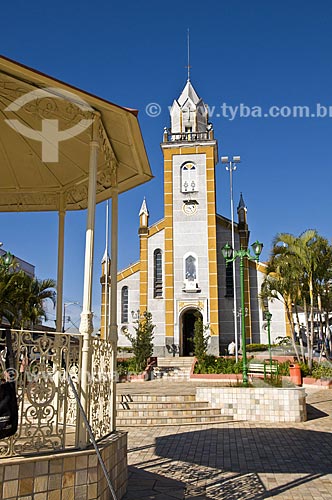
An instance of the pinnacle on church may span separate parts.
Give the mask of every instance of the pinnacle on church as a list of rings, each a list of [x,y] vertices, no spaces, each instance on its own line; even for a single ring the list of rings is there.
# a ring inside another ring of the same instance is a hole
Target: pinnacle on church
[[[243,196],[241,191],[240,196],[240,198],[239,203],[237,209],[238,210],[242,208],[247,209],[247,208],[244,201]]]
[[[110,259],[109,253],[108,252],[106,248],[105,247],[105,251],[101,261],[101,264],[103,264],[109,261]]]
[[[143,215],[143,214],[147,216],[149,216],[149,212],[148,211],[145,197],[144,197],[141,207],[139,214],[139,216]]]

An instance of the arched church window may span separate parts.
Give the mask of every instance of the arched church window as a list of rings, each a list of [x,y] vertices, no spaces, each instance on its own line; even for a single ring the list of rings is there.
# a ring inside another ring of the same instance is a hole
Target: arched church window
[[[162,253],[160,249],[156,249],[154,252],[154,298],[162,297],[163,290],[162,285]]]
[[[198,191],[197,174],[197,170],[196,165],[190,162],[188,162],[181,166],[181,191],[184,193],[190,192],[194,192]]]
[[[192,252],[191,252],[184,255],[183,258],[184,283],[183,291],[187,292],[191,292],[197,293],[201,292],[198,282],[198,260],[196,255]]]
[[[129,295],[128,286],[123,286],[121,290],[121,322],[124,323],[128,323],[128,297]]]
[[[185,260],[185,275],[187,280],[190,281],[195,281],[197,277],[196,268],[196,259],[193,255],[189,255]]]

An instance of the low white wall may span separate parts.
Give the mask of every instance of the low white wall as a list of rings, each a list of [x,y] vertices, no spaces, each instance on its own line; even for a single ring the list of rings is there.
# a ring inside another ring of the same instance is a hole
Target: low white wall
[[[306,420],[306,394],[304,388],[272,388],[210,387],[196,387],[196,399],[199,401],[208,401],[213,408],[221,408],[221,415],[232,417],[236,420],[275,422],[300,422]]]

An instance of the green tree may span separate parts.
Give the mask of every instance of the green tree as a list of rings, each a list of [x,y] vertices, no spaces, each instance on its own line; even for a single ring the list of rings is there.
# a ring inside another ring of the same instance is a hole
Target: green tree
[[[39,280],[26,274],[21,270],[18,271],[2,266],[0,270],[0,315],[10,323],[11,327],[18,328],[33,328],[41,322],[42,318],[46,318],[45,305],[44,301],[49,299],[55,304],[55,281],[51,279]]]
[[[146,367],[148,358],[152,356],[153,352],[153,334],[155,326],[152,322],[152,315],[149,311],[144,311],[143,315],[137,322],[137,326],[135,326],[135,334],[133,335],[127,332],[126,337],[128,338],[132,345],[134,356],[135,356],[136,368],[138,372],[142,372]]]
[[[200,313],[196,318],[194,325],[194,335],[193,339],[194,349],[194,354],[197,359],[199,364],[203,362],[207,354],[208,343],[209,339],[209,335],[206,335],[207,326],[206,328],[203,324],[203,321]]]
[[[314,230],[310,229],[302,233],[299,237],[286,233],[280,233],[274,238],[272,251],[268,266],[268,274],[263,284],[262,293],[267,293],[272,298],[282,297],[293,332],[294,326],[292,311],[292,306],[302,305],[304,310],[308,344],[308,363],[310,370],[312,366],[312,360],[314,333],[314,316],[315,304],[321,309],[322,301],[319,297],[322,292],[322,286],[327,286],[331,279],[332,257],[331,247],[326,239],[322,237]],[[309,303],[309,315],[307,308]]]
[[[0,268],[0,318],[5,318],[11,325],[15,317],[15,303],[13,298],[15,294],[16,290],[16,275],[8,272],[5,268]]]
[[[263,310],[267,299],[272,302],[276,300],[280,301],[284,306],[289,324],[292,332],[294,332],[293,306],[299,298],[300,290],[299,274],[300,275],[297,261],[293,256],[287,255],[279,255],[277,256],[272,256],[270,260],[267,264],[267,271],[266,276],[262,284],[260,296]],[[293,334],[291,338],[298,362],[300,358]]]
[[[16,293],[14,294],[14,298],[16,310],[15,319],[12,326],[16,327],[33,329],[40,323],[42,319],[46,319],[45,302],[48,298],[55,306],[55,296],[56,296],[54,288],[56,285],[55,281],[51,279],[40,280],[34,277],[30,277],[22,271],[20,271],[17,276],[17,282]]]

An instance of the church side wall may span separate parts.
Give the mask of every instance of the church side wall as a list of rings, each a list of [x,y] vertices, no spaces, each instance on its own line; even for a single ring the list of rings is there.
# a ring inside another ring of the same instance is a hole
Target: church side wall
[[[165,354],[165,298],[165,275],[164,242],[164,231],[160,231],[148,238],[148,309],[152,314],[152,320],[155,325],[154,336],[154,355],[159,356],[164,356]],[[154,298],[154,251],[159,248],[162,252],[163,280],[163,295],[159,298]]]

